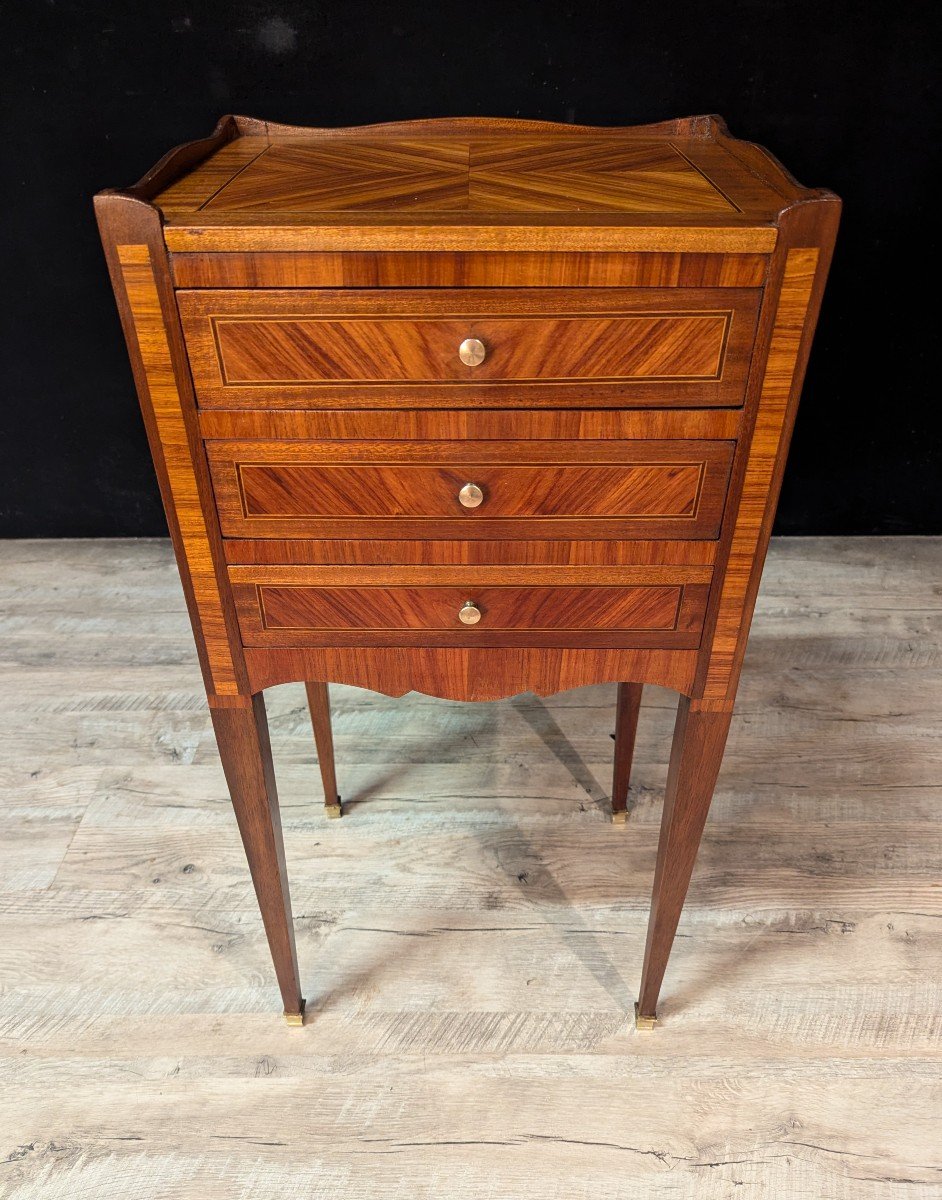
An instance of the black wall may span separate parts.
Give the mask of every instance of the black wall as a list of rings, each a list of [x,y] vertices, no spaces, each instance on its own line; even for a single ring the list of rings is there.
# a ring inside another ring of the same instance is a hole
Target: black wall
[[[928,181],[940,168],[934,55],[939,45],[939,3],[852,4],[830,0],[732,0],[725,4],[655,0],[570,4],[524,0],[371,4],[357,0],[158,3],[37,0],[7,9],[3,38],[3,133],[0,150],[6,186],[2,212],[5,332],[0,419],[0,534],[8,536],[152,535],[166,531],[91,211],[94,190],[130,184],[169,147],[209,131],[219,114],[230,111],[295,123],[338,125],[434,115],[515,115],[581,123],[626,124],[704,112],[721,112],[735,134],[766,144],[806,184],[831,186],[845,199],[844,219],[790,460],[777,528],[782,533],[909,533],[942,531],[942,451],[938,434],[937,306],[910,295],[928,279],[936,237]]]

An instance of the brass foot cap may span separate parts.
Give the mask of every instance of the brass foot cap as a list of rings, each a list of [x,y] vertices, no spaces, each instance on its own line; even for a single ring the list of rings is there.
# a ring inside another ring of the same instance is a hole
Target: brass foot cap
[[[618,825],[627,823],[627,810],[615,810],[611,815],[612,823]]]
[[[325,804],[325,812],[327,817],[334,819],[342,817],[342,808],[341,799],[338,795],[336,804]]]
[[[284,1017],[287,1024],[293,1027],[301,1027],[304,1022],[304,1018],[306,1001],[303,997],[300,1002],[300,1012],[294,1013],[284,1012]]]
[[[639,1013],[638,1003],[636,1001],[634,1005],[635,1021],[635,1026],[638,1031],[651,1031],[657,1026],[657,1019],[656,1015],[646,1016]]]

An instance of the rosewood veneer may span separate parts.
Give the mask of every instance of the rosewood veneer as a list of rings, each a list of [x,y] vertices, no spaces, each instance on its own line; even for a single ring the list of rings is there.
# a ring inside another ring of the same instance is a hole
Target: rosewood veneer
[[[698,117],[633,128],[595,128],[488,119],[422,121],[352,129],[305,129],[225,116],[210,137],[173,150],[131,189],[100,192],[94,202],[184,587],[217,739],[289,1022],[304,1016],[263,689],[290,680],[306,682],[328,815],[340,816],[330,723],[329,682],[472,701],[618,682],[612,820],[623,824],[642,686],[652,682],[680,692],[635,1022],[650,1028],[724,748],[801,385],[837,229],[840,203],[830,191],[804,189],[763,149],[732,138],[718,117]]]

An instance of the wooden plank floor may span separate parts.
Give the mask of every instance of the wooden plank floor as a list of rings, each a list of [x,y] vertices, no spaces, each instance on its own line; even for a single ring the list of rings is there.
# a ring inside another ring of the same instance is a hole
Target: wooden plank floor
[[[268,955],[210,729],[170,548],[163,542],[0,543],[0,783],[0,1195],[6,1198],[457,1200],[629,1200],[656,1197],[894,1200],[942,1196],[942,539],[779,540],[771,553],[724,769],[663,993],[659,1030],[637,1035],[628,1020],[638,983],[674,697],[646,689],[628,827],[607,821],[614,687],[466,706],[415,696],[394,700],[343,687],[333,688],[339,779],[350,815],[325,821],[301,686],[268,693],[305,992],[313,1018],[301,1031],[283,1025]]]

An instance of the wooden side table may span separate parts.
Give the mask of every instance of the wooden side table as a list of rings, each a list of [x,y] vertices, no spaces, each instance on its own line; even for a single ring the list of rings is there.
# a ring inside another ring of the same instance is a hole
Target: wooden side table
[[[306,682],[329,816],[340,816],[331,738],[328,682],[475,701],[618,681],[612,819],[623,823],[642,684],[655,682],[679,693],[636,1023],[649,1028],[717,778],[809,348],[836,234],[840,204],[831,192],[802,188],[765,150],[732,138],[719,118],[699,117],[622,130],[483,119],[424,121],[345,130],[296,128],[225,116],[210,137],[172,150],[132,189],[99,193],[95,206],[191,617],[217,739],[289,1022],[301,1024],[303,1009],[263,689],[290,680]]]

